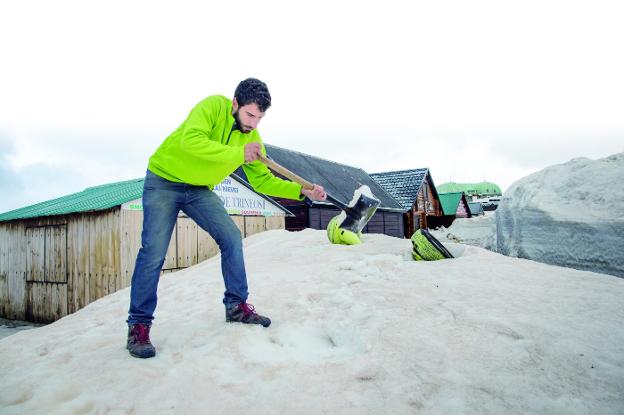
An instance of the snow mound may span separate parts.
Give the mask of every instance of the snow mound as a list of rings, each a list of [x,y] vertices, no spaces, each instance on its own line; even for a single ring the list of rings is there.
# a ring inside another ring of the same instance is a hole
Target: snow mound
[[[552,166],[524,178],[513,184],[505,194],[496,212],[496,250],[502,254],[531,259],[551,264],[592,271],[624,277],[624,187],[624,152],[596,161],[585,158],[574,159],[564,164]]]
[[[219,259],[212,259],[177,273],[164,275],[159,287],[159,305],[151,335],[158,355],[148,360],[133,359],[125,349],[128,289],[112,294],[53,324],[15,334],[0,341],[0,413],[5,414],[192,414],[215,413],[240,414],[372,414],[389,413],[450,414],[590,413],[621,414],[623,406],[624,364],[624,279],[507,257],[469,245],[447,244],[457,258],[433,262],[412,261],[410,240],[365,234],[361,246],[331,245],[323,231],[306,230],[301,232],[269,231],[244,240],[252,303],[274,320],[270,328],[225,323],[221,295],[223,289]]]
[[[495,237],[495,232],[492,231],[495,226],[495,211],[486,211],[484,215],[476,215],[469,218],[456,218],[450,227],[446,228],[444,226],[432,231],[433,235],[443,243],[452,242],[476,246],[492,250],[495,250],[493,240]]]

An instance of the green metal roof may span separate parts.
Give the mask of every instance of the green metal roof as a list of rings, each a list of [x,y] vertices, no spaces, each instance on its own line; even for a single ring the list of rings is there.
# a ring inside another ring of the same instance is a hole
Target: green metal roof
[[[438,192],[445,193],[464,192],[466,194],[489,195],[502,195],[500,187],[494,183],[484,181],[479,183],[458,183],[452,182],[444,183],[440,185],[436,186],[438,191]]]
[[[38,217],[52,216],[89,211],[105,210],[142,197],[144,178],[112,183],[88,188],[83,191],[0,214],[0,221],[5,221]]]
[[[455,192],[451,193],[439,193],[440,202],[442,206],[442,209],[445,215],[455,215],[457,211],[462,196],[462,192]]]

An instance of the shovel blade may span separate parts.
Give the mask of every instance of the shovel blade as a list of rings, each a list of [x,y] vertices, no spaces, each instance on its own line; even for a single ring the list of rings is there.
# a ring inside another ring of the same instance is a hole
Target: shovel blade
[[[348,230],[357,234],[362,231],[362,230],[370,220],[375,213],[380,204],[380,200],[373,196],[369,196],[361,194],[358,198],[355,204],[344,209],[346,216],[344,220],[338,225],[342,229]]]

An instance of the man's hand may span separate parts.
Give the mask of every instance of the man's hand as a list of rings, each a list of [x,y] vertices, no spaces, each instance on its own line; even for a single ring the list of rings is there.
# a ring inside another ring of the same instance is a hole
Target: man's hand
[[[256,160],[262,155],[261,151],[261,147],[260,143],[254,142],[245,145],[244,151],[245,163],[250,163]]]
[[[314,185],[313,189],[302,189],[300,193],[312,200],[318,201],[322,201],[326,200],[327,195],[322,186],[314,184]]]

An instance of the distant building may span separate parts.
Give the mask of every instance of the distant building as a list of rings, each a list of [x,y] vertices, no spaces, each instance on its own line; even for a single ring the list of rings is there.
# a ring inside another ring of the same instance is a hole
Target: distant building
[[[472,215],[470,211],[469,205],[464,194],[461,192],[454,192],[452,193],[439,193],[440,200],[443,212],[443,216],[429,219],[429,225],[432,229],[442,226],[449,228],[456,218],[470,218]]]
[[[429,227],[428,222],[431,219],[440,218],[443,214],[438,193],[432,179],[429,169],[425,168],[378,173],[374,173],[370,175],[379,185],[395,199],[399,202],[405,211],[404,218],[404,237],[409,238],[418,229]]]
[[[495,196],[501,196],[502,194],[500,187],[494,183],[484,181],[479,183],[460,183],[450,182],[442,184],[436,187],[440,193],[446,193],[463,192],[466,196],[468,201],[474,201],[478,199],[483,199]]]

